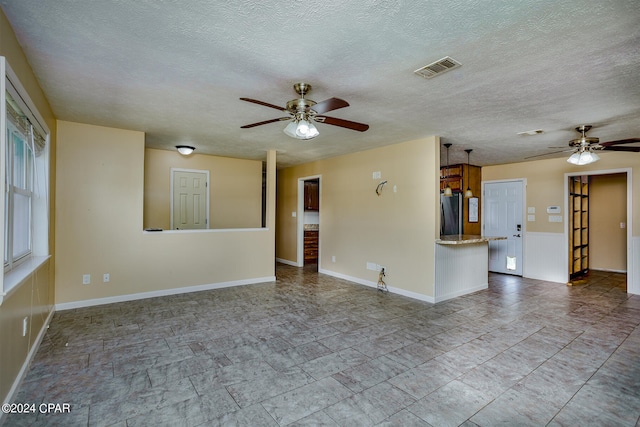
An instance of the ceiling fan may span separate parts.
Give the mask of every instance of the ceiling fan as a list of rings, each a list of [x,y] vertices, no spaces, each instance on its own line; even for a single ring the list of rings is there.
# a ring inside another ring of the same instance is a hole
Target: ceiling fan
[[[633,138],[604,142],[600,143],[598,137],[589,137],[585,134],[593,127],[590,125],[582,125],[575,128],[577,132],[581,133],[580,137],[569,141],[570,149],[558,151],[527,157],[527,159],[542,156],[563,152],[573,152],[571,156],[567,159],[567,162],[578,165],[585,165],[599,160],[599,156],[593,151],[600,150],[635,152],[640,152],[640,145],[625,145],[627,144],[640,143],[640,138]],[[561,147],[548,147],[551,148],[563,148]]]
[[[332,117],[325,116],[324,113],[349,106],[348,102],[338,98],[330,98],[318,103],[312,100],[305,98],[305,95],[310,92],[312,88],[310,84],[302,83],[295,83],[293,87],[300,98],[288,101],[285,108],[265,102],[249,98],[239,98],[241,100],[273,108],[288,114],[288,116],[282,117],[241,126],[241,128],[250,128],[270,123],[289,120],[292,121],[284,128],[284,133],[292,137],[299,139],[310,139],[316,137],[319,133],[312,122],[323,123],[363,132],[367,130],[369,126],[365,124]]]

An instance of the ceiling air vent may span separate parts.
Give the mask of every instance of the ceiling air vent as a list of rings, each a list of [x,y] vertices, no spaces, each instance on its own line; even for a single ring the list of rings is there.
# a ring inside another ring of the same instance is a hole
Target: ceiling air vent
[[[414,71],[414,73],[428,79],[436,76],[445,72],[461,66],[461,64],[452,58],[447,56],[437,61],[427,65]]]

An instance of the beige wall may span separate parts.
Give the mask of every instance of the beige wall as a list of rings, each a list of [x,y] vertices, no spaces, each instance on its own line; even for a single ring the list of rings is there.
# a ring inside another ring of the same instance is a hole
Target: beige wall
[[[9,297],[5,298],[0,307],[0,399],[5,403],[12,386],[17,379],[21,369],[27,361],[28,354],[38,336],[43,330],[44,323],[53,307],[54,282],[53,278],[54,270],[51,263],[47,262],[36,272],[28,277],[16,287]],[[55,234],[53,226],[54,217],[55,193],[54,189],[56,164],[55,159],[56,133],[56,122],[50,107],[15,37],[14,33],[3,12],[0,9],[0,55],[4,56],[26,90],[51,131],[50,140],[50,209],[49,244],[52,249],[55,239]],[[23,321],[24,316],[28,318],[29,329],[26,337],[22,337]]]
[[[274,227],[250,231],[221,230],[148,233],[143,232],[144,133],[59,121],[58,126],[57,228],[59,237],[56,243],[56,304],[83,301],[186,287],[247,280],[274,276]],[[82,274],[91,274],[91,285],[82,285]],[[102,283],[103,273],[110,273],[110,283]]]
[[[295,219],[291,213],[297,210],[298,178],[321,175],[320,214],[320,269],[370,282],[377,282],[378,272],[365,269],[368,261],[387,267],[387,284],[392,287],[427,296],[433,296],[434,268],[434,241],[438,237],[439,223],[439,140],[436,136],[420,140],[407,142],[319,161],[280,170],[278,176],[276,257],[293,262],[297,262],[297,220],[303,213],[298,211]],[[380,180],[387,180],[381,195],[377,197],[375,190]],[[381,171],[382,179],[372,179],[373,171]],[[332,263],[332,256],[336,256],[336,262]]]
[[[145,154],[144,197],[144,228],[155,228],[170,229],[170,216],[171,168],[178,168],[210,171],[210,228],[216,229],[233,228],[257,228],[262,226],[262,161],[246,160],[198,154],[184,156],[175,151],[159,150],[146,148]]]
[[[566,184],[564,178],[564,173],[578,173],[586,171],[602,171],[625,168],[631,168],[633,179],[632,185],[636,194],[640,189],[640,154],[615,152],[604,152],[600,154],[601,160],[590,165],[582,166],[575,166],[566,162],[566,158],[561,158],[492,166],[486,166],[482,168],[482,181],[527,178],[526,198],[527,196],[526,206],[536,208],[536,222],[527,222],[527,231],[532,232],[564,233],[564,223],[549,223],[546,211],[547,206],[562,206],[563,218],[565,220],[564,191]],[[633,212],[633,236],[640,236],[640,197],[634,197],[632,206]]]
[[[593,175],[590,179],[589,217],[590,227],[589,242],[590,268],[597,269],[619,271],[627,271],[627,229],[619,227],[621,223],[627,223],[627,205],[626,174],[607,174],[605,175]]]

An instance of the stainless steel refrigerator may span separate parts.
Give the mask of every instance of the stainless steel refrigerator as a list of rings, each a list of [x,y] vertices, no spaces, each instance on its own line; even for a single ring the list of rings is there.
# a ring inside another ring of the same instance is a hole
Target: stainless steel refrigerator
[[[440,235],[448,235],[463,234],[463,224],[462,220],[463,216],[463,206],[462,201],[463,197],[461,193],[455,193],[450,197],[446,197],[441,194],[441,220]]]

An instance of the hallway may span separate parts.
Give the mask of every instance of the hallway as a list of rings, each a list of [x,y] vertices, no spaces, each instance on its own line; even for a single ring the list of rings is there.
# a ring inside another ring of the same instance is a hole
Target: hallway
[[[625,275],[593,271],[585,285],[573,286],[492,274],[488,289],[433,305],[359,285],[305,269],[277,264],[277,282],[243,286],[57,312],[15,401],[21,403],[71,403],[71,414],[11,414],[4,426],[212,426],[326,425],[331,426],[409,426],[580,425],[635,426],[640,415],[640,297],[625,294]]]

